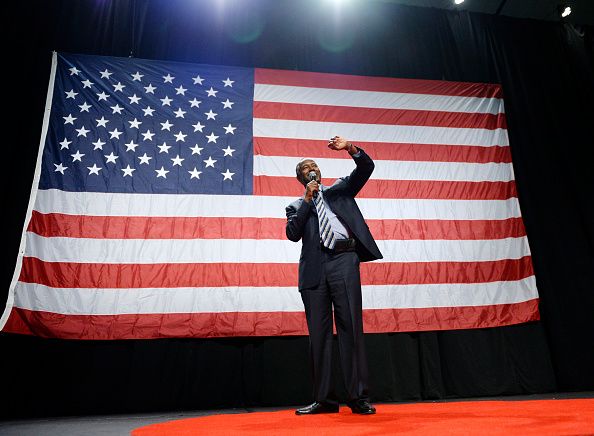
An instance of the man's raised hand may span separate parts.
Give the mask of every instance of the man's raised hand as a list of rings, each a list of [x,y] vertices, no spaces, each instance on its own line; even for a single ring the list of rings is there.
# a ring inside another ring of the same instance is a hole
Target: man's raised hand
[[[357,148],[350,143],[349,141],[342,137],[338,136],[334,136],[334,137],[330,139],[327,146],[333,150],[341,150],[345,149],[352,155],[357,152]]]

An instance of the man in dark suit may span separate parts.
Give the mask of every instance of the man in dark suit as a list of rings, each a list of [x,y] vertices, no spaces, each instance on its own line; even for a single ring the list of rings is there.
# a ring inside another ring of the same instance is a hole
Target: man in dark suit
[[[331,386],[332,329],[333,307],[342,369],[348,398],[347,404],[355,414],[375,414],[375,408],[370,404],[368,394],[368,373],[363,336],[361,287],[358,263],[383,258],[354,199],[372,174],[374,167],[373,161],[363,150],[358,148],[342,137],[335,136],[328,143],[328,148],[341,152],[347,151],[356,163],[356,167],[350,175],[339,179],[331,186],[321,185],[321,172],[314,160],[308,159],[300,161],[296,168],[297,179],[305,186],[305,196],[290,204],[286,209],[287,220],[286,231],[288,239],[296,242],[302,239],[302,248],[299,266],[299,288],[305,308],[310,340],[310,356],[313,370],[314,392],[314,404],[296,410],[297,415],[338,412],[339,407]]]

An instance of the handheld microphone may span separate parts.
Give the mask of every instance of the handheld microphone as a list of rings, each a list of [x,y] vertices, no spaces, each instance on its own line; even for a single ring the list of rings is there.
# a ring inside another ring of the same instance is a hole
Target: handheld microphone
[[[317,173],[314,171],[310,171],[308,174],[308,179],[311,181],[317,180]],[[317,191],[313,193],[313,196],[314,198],[317,197],[318,192]]]

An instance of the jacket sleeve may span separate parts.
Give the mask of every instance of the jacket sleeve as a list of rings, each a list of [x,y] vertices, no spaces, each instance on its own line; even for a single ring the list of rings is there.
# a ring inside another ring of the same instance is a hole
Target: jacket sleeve
[[[289,240],[296,242],[300,240],[303,235],[306,221],[311,208],[311,204],[302,200],[300,204],[294,203],[286,207],[286,214],[287,218],[286,229],[286,235]]]
[[[349,176],[343,178],[342,180],[346,184],[346,188],[354,198],[366,183],[373,172],[375,165],[372,159],[361,149],[357,147],[360,153],[358,157],[353,157],[354,162],[355,160],[356,167]]]

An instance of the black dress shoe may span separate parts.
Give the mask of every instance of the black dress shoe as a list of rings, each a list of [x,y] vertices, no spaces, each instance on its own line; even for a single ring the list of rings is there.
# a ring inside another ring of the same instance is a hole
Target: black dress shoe
[[[315,402],[311,404],[302,408],[297,409],[295,412],[296,415],[314,414],[333,413],[338,413],[339,409],[338,404],[326,404]]]
[[[347,405],[352,409],[352,413],[367,415],[374,414],[376,413],[376,409],[372,406],[368,400],[358,400]]]

